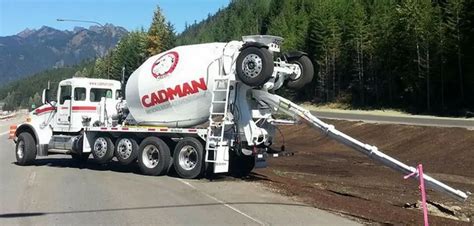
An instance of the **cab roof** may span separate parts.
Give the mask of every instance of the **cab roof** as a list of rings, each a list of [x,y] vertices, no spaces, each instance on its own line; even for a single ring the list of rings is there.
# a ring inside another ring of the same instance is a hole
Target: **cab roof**
[[[119,81],[107,79],[90,78],[84,77],[73,77],[73,78],[62,80],[59,84],[59,86],[70,85],[74,87],[83,87],[87,88],[88,87],[107,88],[111,88],[120,89],[121,85]]]

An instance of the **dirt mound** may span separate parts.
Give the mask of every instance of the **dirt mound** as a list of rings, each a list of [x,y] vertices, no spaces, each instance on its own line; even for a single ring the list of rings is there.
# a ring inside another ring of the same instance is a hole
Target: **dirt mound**
[[[264,182],[285,194],[296,197],[319,208],[326,209],[354,216],[372,222],[395,224],[422,224],[422,215],[417,203],[420,198],[416,180],[404,180],[402,175],[373,161],[367,157],[332,140],[305,125],[281,127],[284,139],[280,137],[278,146],[285,142],[286,149],[295,153],[292,157],[269,159],[270,168],[255,170],[255,176],[268,178]],[[359,122],[337,121],[328,121],[341,131],[365,143],[377,146],[380,150],[393,157],[412,166],[422,163],[425,172],[435,178],[463,191],[474,191],[474,131],[458,128],[442,128],[400,125],[378,124],[370,124]],[[474,214],[474,202],[470,199],[462,203],[429,189],[428,198],[431,202],[430,221],[431,225],[472,225]]]

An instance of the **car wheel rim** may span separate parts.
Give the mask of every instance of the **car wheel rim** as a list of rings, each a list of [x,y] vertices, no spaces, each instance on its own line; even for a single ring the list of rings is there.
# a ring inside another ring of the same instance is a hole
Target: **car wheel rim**
[[[153,145],[147,145],[144,149],[143,153],[142,154],[142,160],[145,166],[149,168],[153,168],[157,166],[160,160],[159,155],[159,151],[157,147]]]
[[[242,70],[245,76],[252,78],[254,78],[258,76],[261,72],[263,67],[262,60],[258,55],[254,54],[248,54],[244,59],[242,65]]]
[[[180,167],[185,170],[191,170],[195,168],[198,162],[198,155],[197,151],[193,146],[187,145],[180,149],[179,156],[178,158]]]
[[[20,140],[17,146],[17,154],[20,159],[22,159],[24,155],[24,150],[25,144],[23,140]]]
[[[101,138],[96,139],[96,141],[94,143],[94,151],[97,157],[101,158],[104,157],[107,151],[107,141],[106,139],[101,137]]]
[[[132,150],[132,143],[130,139],[121,139],[118,144],[118,149],[117,147],[118,153],[122,159],[127,159],[131,156]]]

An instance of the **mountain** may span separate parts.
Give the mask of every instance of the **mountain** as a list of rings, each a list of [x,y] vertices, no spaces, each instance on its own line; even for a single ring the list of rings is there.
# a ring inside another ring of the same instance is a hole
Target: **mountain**
[[[116,45],[119,40],[128,32],[122,27],[107,24],[103,27],[97,26],[92,26],[87,29],[82,27],[75,27],[72,31],[64,30],[64,31],[45,26],[38,29],[26,29],[16,35],[0,37],[0,86],[4,84],[47,69],[55,68],[59,68],[70,65],[74,65],[88,59],[104,56],[107,51]]]

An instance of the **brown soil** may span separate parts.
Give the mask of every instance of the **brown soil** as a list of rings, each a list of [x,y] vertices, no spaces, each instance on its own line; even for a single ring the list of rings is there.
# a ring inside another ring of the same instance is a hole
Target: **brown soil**
[[[255,170],[255,177],[265,178],[264,183],[287,195],[295,197],[318,208],[334,211],[362,219],[366,222],[397,224],[423,225],[422,211],[419,207],[420,195],[417,182],[412,179],[404,180],[403,175],[377,163],[367,157],[328,138],[306,125],[281,127],[287,151],[295,152],[295,156],[269,159],[269,168]],[[383,152],[412,166],[422,162],[425,173],[455,188],[464,191],[474,191],[474,131],[457,128],[440,128],[402,125],[374,124],[343,121],[328,121],[341,131],[365,143],[377,146]],[[430,205],[430,225],[474,225],[474,202],[471,198],[464,202],[459,202],[428,188],[428,200],[435,205]],[[447,208],[437,207],[441,205]]]

